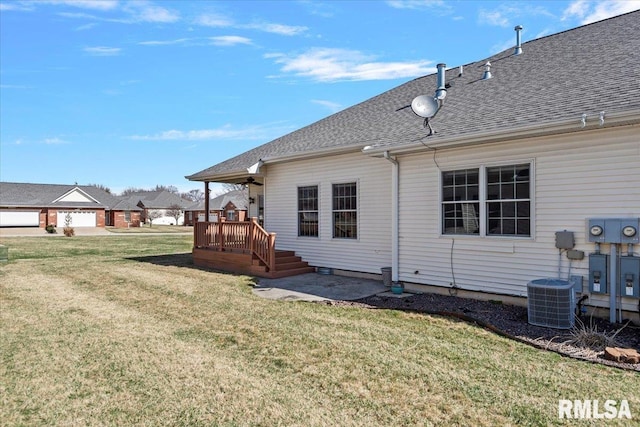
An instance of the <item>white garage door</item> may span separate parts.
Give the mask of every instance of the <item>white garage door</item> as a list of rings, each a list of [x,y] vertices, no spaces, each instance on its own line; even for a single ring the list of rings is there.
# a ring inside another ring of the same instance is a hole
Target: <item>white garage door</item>
[[[96,227],[96,211],[58,211],[57,216],[57,227],[65,227],[65,219],[67,214],[71,214],[71,227]]]
[[[0,210],[0,227],[17,227],[30,226],[39,227],[39,211],[12,211]]]

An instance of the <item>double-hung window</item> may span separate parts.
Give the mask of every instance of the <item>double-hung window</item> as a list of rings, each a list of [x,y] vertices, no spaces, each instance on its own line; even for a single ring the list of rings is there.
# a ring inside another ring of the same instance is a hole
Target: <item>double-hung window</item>
[[[318,186],[304,186],[302,187],[298,187],[298,236],[318,237],[319,229],[318,200]]]
[[[486,203],[487,221],[487,235],[526,236],[530,236],[531,211],[530,190],[530,164],[525,164],[504,166],[486,168],[487,180],[487,199]]]
[[[442,233],[446,234],[527,237],[531,236],[531,163],[522,163],[442,172]]]
[[[443,172],[442,175],[442,207],[443,229],[443,234],[479,234],[479,169],[466,169],[463,170]]]
[[[333,225],[333,238],[340,238],[357,239],[358,235],[357,216],[357,185],[354,183],[332,184],[332,203]]]

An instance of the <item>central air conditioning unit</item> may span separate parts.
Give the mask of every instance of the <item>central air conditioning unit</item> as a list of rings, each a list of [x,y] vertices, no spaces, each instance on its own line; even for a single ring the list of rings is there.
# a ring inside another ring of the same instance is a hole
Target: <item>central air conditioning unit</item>
[[[575,292],[573,283],[565,280],[548,278],[546,279],[538,279],[530,281],[527,286],[528,306],[528,322],[533,325],[561,329],[571,329],[574,325]]]

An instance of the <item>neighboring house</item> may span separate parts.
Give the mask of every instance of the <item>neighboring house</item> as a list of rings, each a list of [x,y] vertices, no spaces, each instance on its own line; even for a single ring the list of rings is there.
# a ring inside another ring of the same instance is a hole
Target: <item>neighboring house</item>
[[[637,316],[639,298],[625,292],[615,300],[594,290],[590,255],[599,250],[608,253],[617,245],[596,245],[588,232],[589,218],[618,217],[636,221],[640,216],[640,10],[521,44],[520,55],[514,47],[482,60],[412,80],[379,95],[186,178],[205,183],[205,194],[211,182],[236,182],[250,178],[263,186],[249,185],[249,198],[264,197],[264,227],[279,250],[292,250],[311,265],[333,268],[335,272],[379,273],[382,267],[392,267],[392,279],[416,290],[486,293],[488,297],[527,296],[527,283],[537,278],[575,275],[584,279],[581,290],[592,307],[621,307],[626,315]],[[215,227],[203,227],[195,230],[194,262],[199,265],[225,267],[242,271],[226,257]],[[427,122],[412,112],[411,103],[419,94],[434,98],[439,75],[446,94],[438,113]],[[566,230],[574,232],[576,250],[584,252],[584,259],[568,260],[564,251],[556,248],[555,232]],[[267,274],[279,270],[267,248],[259,257]],[[636,255],[621,257],[634,265],[640,245],[621,245],[617,253]]]
[[[233,190],[209,200],[209,217],[208,221],[215,222],[219,221],[223,218],[229,221],[246,221],[249,203],[248,194],[247,190]],[[185,209],[185,218],[184,225],[193,225],[197,222],[207,221],[205,218],[205,210],[204,201],[193,204]]]
[[[134,205],[130,205],[118,198],[94,186],[42,184],[0,182],[0,227],[38,227],[43,228],[49,225],[60,227],[64,226],[68,214],[72,227],[104,227],[108,225],[119,227],[139,226],[141,209]]]
[[[145,191],[133,193],[126,196],[126,200],[142,209],[142,215],[141,220],[145,223],[149,222],[160,225],[182,225],[184,221],[184,209],[193,202],[183,199],[177,194],[162,190],[163,191]],[[173,214],[173,206],[179,207],[180,214],[177,219]]]

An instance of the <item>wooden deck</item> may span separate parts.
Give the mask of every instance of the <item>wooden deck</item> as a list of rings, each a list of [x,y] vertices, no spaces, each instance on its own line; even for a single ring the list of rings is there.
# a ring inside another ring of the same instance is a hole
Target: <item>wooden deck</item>
[[[251,275],[268,278],[276,278],[314,272],[315,268],[310,266],[292,251],[280,251],[275,249],[275,233],[268,233],[258,223],[255,217],[251,221],[233,222],[228,221],[218,222],[197,222],[194,228],[194,241],[193,256],[194,264],[198,266],[235,273]]]

